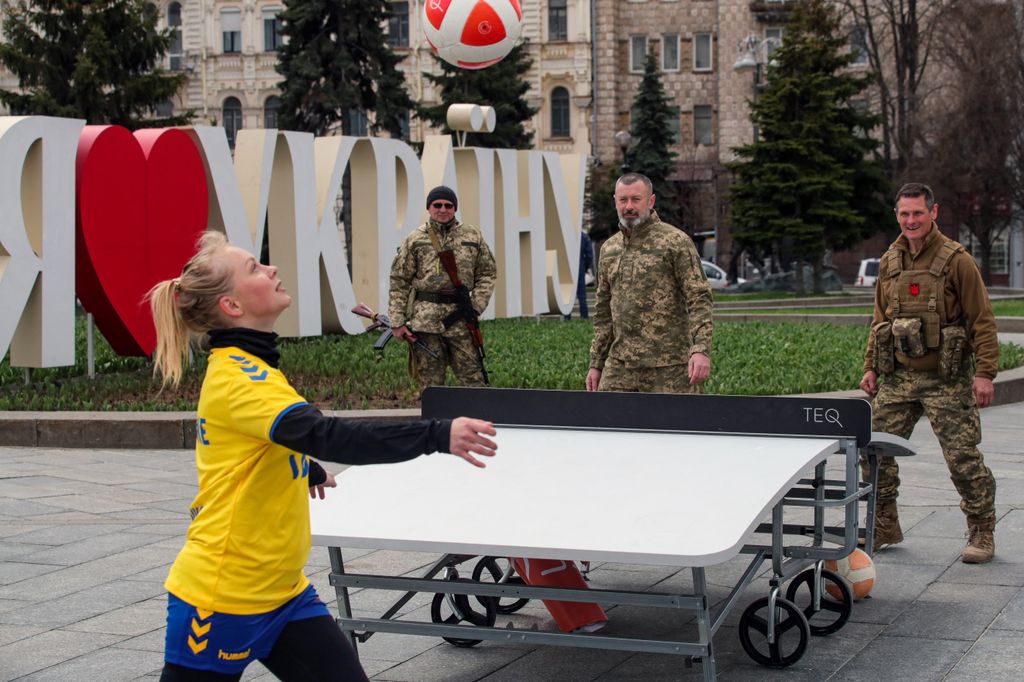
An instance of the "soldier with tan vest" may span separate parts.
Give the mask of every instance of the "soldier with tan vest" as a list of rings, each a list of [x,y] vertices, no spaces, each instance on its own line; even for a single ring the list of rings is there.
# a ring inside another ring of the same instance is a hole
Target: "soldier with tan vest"
[[[964,563],[985,563],[994,557],[995,480],[977,446],[981,439],[979,409],[992,403],[999,352],[995,319],[982,276],[972,256],[959,243],[944,236],[935,225],[938,209],[932,190],[925,184],[908,183],[897,192],[896,215],[902,234],[881,258],[871,331],[864,359],[864,373],[860,386],[873,400],[873,429],[908,438],[921,415],[925,413],[939,441],[967,520],[969,540],[961,558]],[[874,550],[903,541],[896,503],[900,479],[895,458],[885,456],[880,460]]]

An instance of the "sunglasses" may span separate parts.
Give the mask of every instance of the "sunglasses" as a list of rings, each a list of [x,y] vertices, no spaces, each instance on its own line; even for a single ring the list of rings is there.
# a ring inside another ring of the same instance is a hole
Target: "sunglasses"
[[[431,204],[432,208],[440,210],[441,209],[454,209],[454,204],[447,202],[435,202]]]

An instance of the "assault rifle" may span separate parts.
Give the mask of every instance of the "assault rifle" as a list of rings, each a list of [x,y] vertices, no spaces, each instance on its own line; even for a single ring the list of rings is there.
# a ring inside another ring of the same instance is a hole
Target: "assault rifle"
[[[366,331],[383,330],[373,346],[375,350],[383,351],[386,345],[390,342],[393,337],[393,333],[389,317],[383,313],[376,313],[363,303],[359,303],[351,309],[352,313],[369,319],[373,322]],[[431,349],[421,340],[418,339],[412,344],[435,359],[439,358],[438,354]]]
[[[456,310],[444,319],[443,323],[446,329],[460,319],[464,320],[474,347],[475,347],[485,385],[489,385],[489,378],[484,362],[485,356],[483,339],[478,320],[478,315],[472,305],[469,289],[460,281],[454,252],[450,249],[438,250],[438,255],[442,266],[452,283],[456,288]]]

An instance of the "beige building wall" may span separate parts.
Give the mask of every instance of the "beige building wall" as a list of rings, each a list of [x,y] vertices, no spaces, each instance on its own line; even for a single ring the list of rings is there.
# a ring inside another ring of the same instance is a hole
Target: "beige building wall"
[[[747,35],[750,18],[749,5],[731,0],[596,0],[597,111],[594,135],[596,154],[603,162],[615,165],[622,163],[622,151],[613,140],[616,132],[630,130],[631,108],[642,79],[643,66],[637,42],[646,40],[647,48],[658,56],[661,80],[671,106],[677,110],[674,125],[678,131],[678,141],[673,147],[677,162],[676,180],[681,184],[680,202],[686,214],[682,226],[697,237],[706,257],[713,258],[720,250],[714,238],[719,234],[723,156],[732,142],[746,103],[732,93],[749,92],[750,84],[732,70],[736,35]],[[730,138],[722,138],[725,130],[732,130]]]
[[[723,49],[724,41],[733,39],[723,36],[720,17],[723,3],[715,0],[596,0],[597,101],[598,105],[595,129],[595,147],[602,160],[621,163],[621,153],[614,141],[614,132],[630,129],[630,109],[642,77],[642,65],[633,63],[631,53],[634,37],[646,37],[649,46],[662,60],[665,43],[678,36],[678,68],[661,68],[662,83],[673,106],[678,108],[679,143],[673,147],[683,161],[703,163],[713,162],[718,158],[722,79],[731,66],[729,45]],[[694,136],[694,107],[710,106],[712,110],[712,135],[710,143],[696,143]],[[710,35],[711,58],[710,67],[699,68],[695,61],[695,42]],[[746,11],[746,4],[735,3]]]
[[[694,234],[705,257],[727,266],[731,257],[726,191],[732,179],[724,164],[737,159],[733,148],[752,142],[754,135],[749,106],[759,77],[763,81],[766,39],[781,37],[784,25],[795,4],[795,0],[596,0],[597,112],[593,129],[595,151],[600,160],[616,165],[622,162],[622,152],[614,142],[615,131],[629,131],[631,106],[643,75],[631,68],[632,39],[644,35],[653,51],[661,57],[665,36],[677,34],[680,40],[680,64],[677,70],[661,68],[662,83],[673,107],[678,107],[678,143],[672,147],[677,155],[676,179],[680,184],[680,201],[685,208],[684,228]],[[711,69],[697,69],[693,43],[710,32],[712,51]],[[757,45],[756,58],[762,65],[757,69],[737,70],[733,67],[744,52],[742,45],[752,38]],[[696,112],[699,107],[711,107],[711,139],[697,139]]]

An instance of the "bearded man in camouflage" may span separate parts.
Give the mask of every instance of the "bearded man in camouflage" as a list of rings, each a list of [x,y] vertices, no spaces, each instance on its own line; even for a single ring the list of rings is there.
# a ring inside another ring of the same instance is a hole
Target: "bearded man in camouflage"
[[[483,313],[495,288],[496,264],[491,251],[477,228],[461,222],[455,217],[459,202],[454,191],[446,186],[437,186],[427,194],[428,221],[414,230],[403,242],[393,262],[390,276],[389,313],[394,337],[409,342],[410,368],[420,390],[432,385],[445,385],[446,369],[450,365],[458,383],[465,386],[485,386],[483,370],[464,319],[451,320],[457,309],[457,294],[453,283],[440,261],[439,251],[451,249],[454,253],[459,281],[469,289],[472,307],[478,315]],[[411,343],[420,339],[437,357],[432,356]],[[451,322],[446,328],[445,319]]]
[[[599,274],[594,315],[594,335],[590,351],[590,368],[586,378],[586,390],[697,393],[709,375],[713,324],[713,302],[711,290],[694,243],[684,232],[661,221],[654,210],[655,198],[651,182],[645,175],[627,172],[615,184],[615,201],[621,230],[602,246],[599,261]]]
[[[961,554],[964,563],[985,563],[994,557],[995,498],[996,482],[976,445],[981,441],[979,409],[992,403],[999,352],[995,318],[982,277],[972,256],[959,243],[944,236],[935,225],[938,209],[931,188],[920,183],[908,183],[898,191],[895,212],[902,233],[880,260],[872,325],[864,361],[864,373],[860,386],[873,400],[873,429],[909,438],[922,413],[926,415],[939,441],[968,526],[968,544]],[[879,462],[874,550],[903,541],[896,506],[899,481],[896,460],[885,456]],[[862,473],[867,476],[867,465],[862,461]]]

